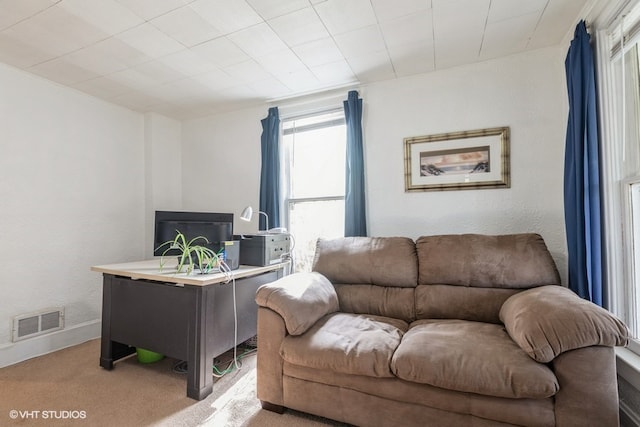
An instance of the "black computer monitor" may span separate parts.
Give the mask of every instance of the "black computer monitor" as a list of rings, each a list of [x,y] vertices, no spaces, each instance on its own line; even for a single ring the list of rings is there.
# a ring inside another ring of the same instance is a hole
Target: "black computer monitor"
[[[188,241],[199,236],[205,237],[209,242],[207,245],[204,241],[198,241],[197,245],[206,246],[217,252],[221,246],[222,242],[233,240],[233,213],[195,212],[163,211],[156,211],[155,216],[154,239],[154,255],[179,255],[180,251],[176,249],[170,249],[168,252],[169,245],[162,246],[163,243],[174,240],[178,231],[181,232]]]

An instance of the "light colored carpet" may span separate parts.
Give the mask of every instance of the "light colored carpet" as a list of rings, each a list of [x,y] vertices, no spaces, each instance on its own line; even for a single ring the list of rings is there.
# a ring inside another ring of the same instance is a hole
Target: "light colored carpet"
[[[99,367],[100,341],[94,340],[83,344],[0,369],[0,426],[110,426],[133,427],[150,426],[175,427],[179,426],[234,427],[267,427],[290,426],[311,427],[344,425],[323,418],[288,410],[283,415],[262,410],[256,392],[255,354],[242,358],[242,367],[216,381],[211,395],[199,402],[186,397],[186,375],[173,372],[174,359],[167,359],[151,364],[140,364],[134,356],[117,363],[111,372]]]

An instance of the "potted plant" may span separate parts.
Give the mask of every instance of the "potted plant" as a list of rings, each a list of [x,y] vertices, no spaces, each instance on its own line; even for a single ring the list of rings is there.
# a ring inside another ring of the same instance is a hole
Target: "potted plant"
[[[160,268],[162,269],[166,261],[166,257],[169,251],[177,249],[180,253],[178,257],[177,271],[182,272],[186,267],[186,273],[190,274],[195,268],[199,269],[201,274],[205,274],[209,272],[220,265],[222,248],[218,253],[203,244],[210,244],[207,238],[200,236],[195,237],[189,240],[178,230],[176,230],[176,237],[172,240],[162,243],[157,249],[168,246],[162,253],[160,261]]]

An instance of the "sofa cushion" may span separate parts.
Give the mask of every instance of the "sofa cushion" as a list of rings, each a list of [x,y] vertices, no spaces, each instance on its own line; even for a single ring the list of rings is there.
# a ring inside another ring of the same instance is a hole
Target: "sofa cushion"
[[[517,289],[485,288],[469,287],[446,285],[420,285],[415,288],[415,303],[416,319],[458,319],[501,324],[499,313],[503,303],[511,296],[522,291]]]
[[[390,362],[394,352],[408,326],[406,322],[395,319],[369,315],[359,315],[339,312],[328,315],[321,319],[303,335],[285,337],[280,352],[283,359],[292,364],[318,369],[335,371],[339,373],[377,377],[393,377],[390,368]]]
[[[521,292],[509,298],[504,304],[500,312],[500,316],[513,340],[536,361],[547,363],[563,352],[590,346],[627,346],[630,336],[625,324],[606,310],[586,300],[579,298],[572,290],[559,286],[545,286]]]
[[[335,289],[339,299],[340,311],[359,314],[369,314],[400,319],[410,322],[415,320],[415,305],[414,288],[403,288],[383,286],[367,285],[352,285],[336,284]]]
[[[256,301],[259,306],[266,307],[278,313],[284,320],[288,333],[292,335],[298,335],[307,331],[315,322],[326,314],[338,311],[339,307],[337,295],[333,286],[326,278],[317,273],[304,272],[284,277],[278,280],[260,287],[256,294]]]
[[[416,243],[416,247],[419,260],[419,285],[444,284],[475,287],[524,288],[560,283],[560,278],[555,264],[541,236],[536,234],[491,235],[466,234],[459,235],[425,236],[419,238]]]
[[[347,237],[334,239],[318,239],[312,270],[320,273],[327,277],[333,284],[369,284],[383,286],[406,287],[415,287],[417,283],[418,272],[416,252],[413,240],[403,237]]]
[[[518,345],[511,340],[504,327],[494,324],[457,320],[418,320],[410,325],[393,357],[391,365],[392,372],[403,380],[427,384],[446,389],[492,396],[512,398],[546,398],[554,395],[559,389],[558,381],[552,371],[545,365],[532,360]]]

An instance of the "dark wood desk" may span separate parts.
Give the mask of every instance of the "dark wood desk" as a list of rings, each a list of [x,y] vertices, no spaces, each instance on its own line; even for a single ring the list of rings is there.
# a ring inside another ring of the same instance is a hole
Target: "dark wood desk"
[[[135,352],[136,346],[188,362],[187,383],[187,396],[201,401],[212,392],[213,380],[213,361],[215,357],[256,335],[257,309],[255,294],[258,287],[282,277],[286,263],[262,267],[242,266],[232,272],[236,283],[226,283],[225,275],[218,273],[205,275],[177,273],[173,261],[169,261],[160,272],[159,259],[138,262],[95,266],[91,270],[103,273],[103,304],[100,366],[108,370],[114,369],[114,362]],[[238,324],[236,341],[234,326],[234,286]]]

